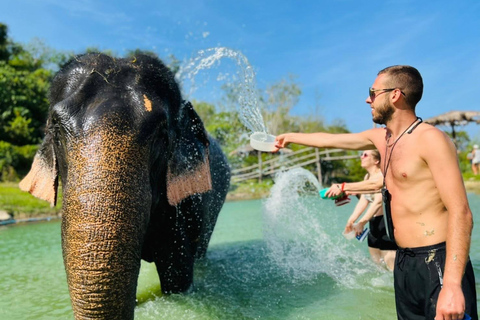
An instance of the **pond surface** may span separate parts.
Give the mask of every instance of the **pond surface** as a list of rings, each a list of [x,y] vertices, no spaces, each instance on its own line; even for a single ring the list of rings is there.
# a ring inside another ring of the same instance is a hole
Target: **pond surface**
[[[139,302],[135,312],[135,319],[390,319],[396,319],[392,274],[374,265],[369,258],[366,242],[348,241],[342,235],[344,224],[357,201],[341,207],[334,207],[333,202],[315,197],[305,197],[288,206],[272,210],[267,208],[265,200],[229,202],[223,208],[211,241],[207,258],[195,266],[195,286],[192,293],[184,295],[161,296],[154,266],[147,263],[142,264],[137,295]],[[0,227],[0,319],[10,320],[21,319],[73,319],[61,252],[60,221]],[[477,278],[477,291],[480,292],[480,231],[480,199],[478,195],[469,194],[470,203],[474,214],[475,224],[471,248],[471,256]]]

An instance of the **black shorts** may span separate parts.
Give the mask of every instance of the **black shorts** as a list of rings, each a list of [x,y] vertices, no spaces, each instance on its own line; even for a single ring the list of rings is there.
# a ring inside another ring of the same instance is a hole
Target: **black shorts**
[[[386,231],[384,220],[384,216],[377,216],[372,218],[369,223],[370,231],[368,235],[368,246],[372,248],[376,248],[382,250],[397,250],[398,248],[395,242],[391,241],[388,237]]]
[[[446,251],[445,242],[435,245],[410,249],[398,249],[395,260],[394,273],[394,282],[397,316],[399,320],[418,320],[422,319],[434,320],[436,312],[436,304],[443,280]],[[469,258],[462,281],[462,288],[465,299],[466,312],[473,320],[478,320],[475,281],[472,265]]]

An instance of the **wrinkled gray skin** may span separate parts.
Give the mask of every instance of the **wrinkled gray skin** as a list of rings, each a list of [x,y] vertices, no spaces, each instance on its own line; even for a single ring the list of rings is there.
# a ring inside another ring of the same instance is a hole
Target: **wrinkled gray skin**
[[[63,189],[62,226],[62,249],[74,314],[77,319],[133,319],[137,281],[141,258],[156,264],[163,293],[185,292],[192,286],[194,259],[204,256],[219,212],[223,204],[228,189],[230,173],[225,157],[216,142],[207,135],[201,121],[189,103],[182,101],[178,86],[171,73],[159,60],[143,55],[130,59],[114,59],[102,54],[87,54],[76,58],[57,74],[52,84],[50,97],[51,103],[45,138],[28,175],[21,183],[21,188],[54,204],[56,200],[57,182],[60,175]]]

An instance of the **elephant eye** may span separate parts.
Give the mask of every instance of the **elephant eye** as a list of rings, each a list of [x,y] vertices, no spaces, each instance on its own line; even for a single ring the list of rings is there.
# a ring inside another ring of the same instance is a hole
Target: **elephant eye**
[[[52,115],[50,119],[51,119],[50,122],[49,126],[51,130],[55,131],[55,132],[59,130],[60,126],[60,122],[57,116],[58,115],[54,115],[56,114]]]
[[[54,125],[52,128],[52,132],[55,144],[60,145],[60,130],[58,125]]]
[[[53,114],[50,119],[50,123],[48,125],[48,130],[52,136],[55,143],[55,144],[59,145],[60,143],[60,128],[61,128],[59,119],[58,118],[55,114]]]

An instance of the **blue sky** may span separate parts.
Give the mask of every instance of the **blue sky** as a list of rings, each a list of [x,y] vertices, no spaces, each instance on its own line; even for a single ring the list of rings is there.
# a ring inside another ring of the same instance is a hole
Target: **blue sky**
[[[258,88],[262,90],[283,78],[294,75],[302,90],[300,101],[291,111],[297,115],[308,115],[315,112],[330,123],[336,119],[343,119],[350,131],[358,132],[372,127],[370,110],[365,102],[368,90],[380,69],[395,64],[408,64],[416,67],[423,75],[425,87],[423,99],[417,107],[417,114],[425,119],[452,110],[480,110],[480,104],[477,98],[480,93],[480,2],[472,0],[443,1],[394,0],[378,1],[340,0],[318,1],[245,0],[241,1],[221,0],[124,0],[120,1],[106,0],[0,0],[0,21],[9,25],[9,35],[14,41],[26,43],[37,37],[54,49],[82,53],[88,46],[114,50],[118,55],[137,48],[155,51],[161,58],[172,54],[181,60],[192,58],[199,50],[222,46],[241,51],[248,59],[255,71]],[[474,140],[480,141],[480,125],[463,126]],[[219,86],[213,78],[199,94],[198,99],[209,100],[207,88]]]

